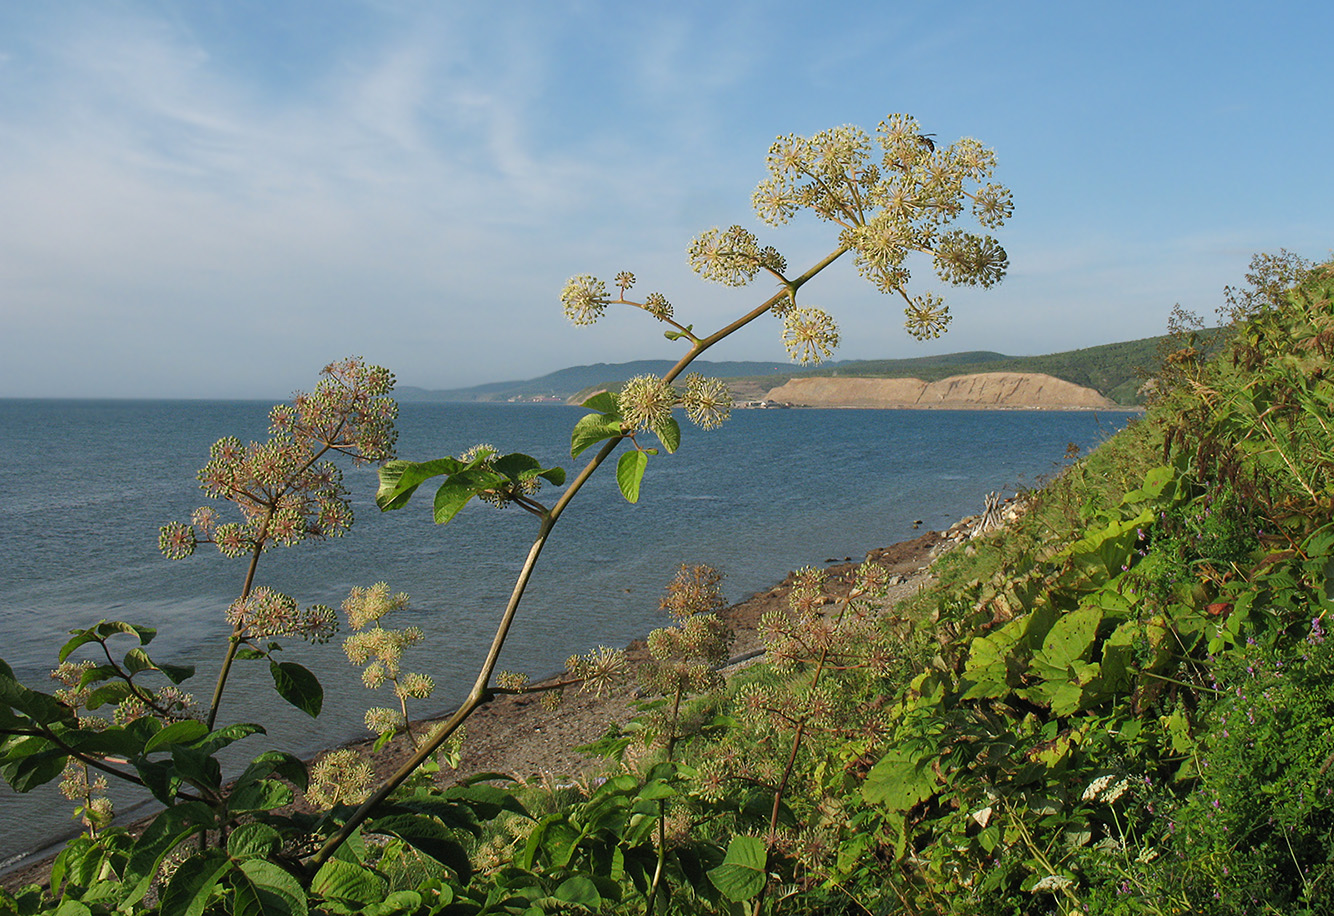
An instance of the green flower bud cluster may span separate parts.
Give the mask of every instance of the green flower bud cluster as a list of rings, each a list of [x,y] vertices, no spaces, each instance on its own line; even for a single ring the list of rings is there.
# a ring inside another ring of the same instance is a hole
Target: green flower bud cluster
[[[727,606],[721,590],[722,574],[706,565],[691,566],[682,564],[666,589],[659,606],[673,618],[674,625],[653,630],[647,640],[650,657],[640,668],[641,683],[648,693],[667,696],[694,694],[718,689],[724,682],[717,669],[727,660],[733,633],[719,613]],[[663,730],[674,728],[671,722],[662,722]]]
[[[763,269],[781,277],[786,269],[786,261],[774,247],[760,247],[755,235],[739,225],[734,225],[725,230],[714,228],[706,231],[692,241],[687,249],[687,258],[692,269],[704,279],[735,287],[747,285]]]

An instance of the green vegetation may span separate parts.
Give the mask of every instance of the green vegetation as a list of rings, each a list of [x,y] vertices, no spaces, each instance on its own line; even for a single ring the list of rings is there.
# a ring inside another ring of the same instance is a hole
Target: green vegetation
[[[162,529],[163,552],[181,558],[208,541],[247,565],[241,596],[228,612],[234,629],[207,715],[193,715],[178,688],[193,671],[150,659],[151,629],[107,621],[78,632],[58,653],[65,688],[49,695],[24,685],[0,662],[0,773],[20,792],[62,776],[89,829],[59,855],[49,885],[0,895],[0,911],[24,914],[543,914],[547,913],[1318,914],[1334,911],[1334,495],[1334,263],[1297,271],[1293,290],[1257,292],[1213,360],[1197,331],[1178,328],[1149,414],[1030,497],[1022,519],[943,557],[934,588],[897,607],[884,601],[885,571],[864,563],[848,592],[830,597],[820,571],[800,572],[788,608],[764,619],[765,662],[724,683],[715,667],[727,652],[715,574],[684,568],[662,600],[673,621],[648,637],[650,661],[632,675],[622,654],[604,650],[571,660],[561,687],[624,689],[637,676],[641,715],[591,748],[609,761],[605,780],[554,789],[487,779],[441,789],[432,776],[464,718],[497,692],[530,689],[519,676],[495,674],[495,663],[545,540],[580,485],[623,444],[615,475],[626,500],[637,500],[647,467],[682,446],[675,405],[704,430],[724,420],[730,401],[715,379],[674,380],[707,346],[775,307],[785,315],[785,344],[801,356],[827,353],[838,336],[826,314],[795,306],[796,291],[846,250],[883,287],[904,280],[847,188],[892,205],[896,184],[939,153],[912,121],[895,116],[881,125],[887,188],[866,163],[869,139],[849,128],[778,141],[756,206],[779,222],[799,204],[849,226],[836,250],[798,278],[742,229],[705,233],[690,249],[704,277],[738,284],[764,269],[786,285],[737,322],[706,337],[676,320],[662,296],[627,299],[634,277],[618,274],[614,299],[593,276],[573,277],[562,296],[571,318],[586,324],[613,303],[645,310],[688,348],[676,367],[593,399],[572,432],[571,454],[596,453],[574,479],[532,457],[480,446],[460,456],[384,465],[378,504],[403,509],[429,481],[436,520],[447,523],[473,500],[517,506],[538,520],[538,533],[472,693],[457,713],[417,742],[417,758],[372,792],[363,760],[332,754],[312,766],[279,751],[262,754],[228,783],[215,754],[261,727],[214,722],[230,662],[267,660],[279,695],[315,717],[321,708],[318,680],[299,664],[279,660],[275,637],[326,635],[330,615],[254,584],[265,550],[342,532],[350,523],[331,451],[373,461],[393,446],[387,372],[352,361],[335,364],[314,394],[275,410],[270,443],[220,442],[199,478],[205,489],[234,504],[244,521],[221,524],[211,511]],[[401,668],[402,651],[424,635],[379,623],[407,599],[378,584],[350,596],[348,654],[372,687],[392,685],[401,707],[377,709],[373,729],[387,735],[407,726],[406,699],[429,693],[430,682]],[[101,775],[141,783],[166,806],[140,836],[109,824]],[[981,236],[944,245],[942,276],[994,282],[1002,259]],[[905,296],[913,331],[932,335],[946,317],[939,299]],[[967,143],[939,158],[975,180],[989,159]],[[537,498],[542,485],[566,488],[549,508]],[[994,190],[973,199],[986,210],[1007,197]],[[301,792],[317,811],[289,807]]]

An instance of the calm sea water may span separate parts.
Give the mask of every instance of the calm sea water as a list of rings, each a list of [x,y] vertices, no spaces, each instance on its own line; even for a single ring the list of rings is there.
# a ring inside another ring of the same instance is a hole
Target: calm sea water
[[[710,563],[724,572],[729,600],[740,600],[802,565],[862,555],[869,549],[914,536],[914,519],[936,529],[981,509],[985,492],[1029,486],[1054,470],[1069,443],[1091,447],[1128,422],[1126,413],[977,411],[740,411],[720,430],[704,433],[687,426],[680,453],[651,460],[639,505],[621,500],[609,466],[595,477],[568,509],[545,550],[501,665],[538,676],[557,670],[568,655],[601,645],[620,646],[660,624],[657,598],[678,563]],[[108,617],[156,626],[160,633],[149,649],[158,660],[199,665],[192,690],[206,700],[228,630],[222,612],[239,591],[245,568],[205,547],[188,560],[170,562],[157,553],[157,528],[204,503],[194,478],[213,441],[226,434],[254,440],[266,436],[267,402],[0,400],[0,656],[35,687],[52,689],[46,676],[68,631]],[[374,508],[375,470],[347,468],[358,520],[346,538],[273,552],[262,559],[257,581],[291,594],[302,604],[339,605],[351,587],[384,580],[413,599],[393,626],[420,625],[428,636],[407,663],[435,677],[438,693],[421,713],[445,710],[467,693],[537,524],[527,513],[472,504],[450,526],[433,526],[426,491],[404,510],[383,515]],[[365,690],[335,641],[323,647],[290,643],[285,656],[315,669],[326,687],[324,713],[313,721],[277,700],[263,665],[241,665],[222,710],[222,721],[264,721],[270,736],[242,743],[248,757],[273,745],[304,754],[363,734],[362,712],[393,698]],[[568,455],[569,429],[582,413],[578,408],[409,403],[401,406],[399,454],[416,461],[457,453],[481,441],[575,469]],[[0,784],[0,862],[71,830],[69,806],[52,786],[21,797]]]

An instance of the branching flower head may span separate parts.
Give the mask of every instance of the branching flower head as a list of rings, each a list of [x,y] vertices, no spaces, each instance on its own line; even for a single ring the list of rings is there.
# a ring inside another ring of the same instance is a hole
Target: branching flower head
[[[621,415],[632,431],[651,430],[663,423],[671,417],[671,410],[678,400],[675,390],[660,378],[652,375],[640,375],[627,381],[617,396],[618,405]]]
[[[912,298],[904,310],[906,318],[905,324],[910,334],[917,340],[924,340],[937,338],[946,330],[951,319],[949,309],[939,296],[929,292]]]
[[[350,628],[354,631],[360,631],[370,624],[378,622],[382,618],[393,611],[407,608],[410,598],[404,593],[391,594],[387,583],[382,581],[368,587],[353,587],[342,606],[342,610],[347,616]]]
[[[311,768],[309,785],[305,793],[306,799],[317,809],[328,810],[339,804],[346,805],[360,804],[370,796],[370,788],[374,780],[374,773],[368,761],[355,751],[347,748],[330,752],[321,757]]]
[[[609,302],[605,284],[592,275],[580,274],[569,279],[562,290],[560,298],[567,318],[576,325],[592,325],[602,316]]]
[[[739,225],[734,225],[725,230],[715,228],[708,230],[692,241],[688,248],[687,255],[691,268],[704,279],[735,287],[743,286],[752,281],[760,269],[765,265],[761,250],[754,235]]]
[[[627,671],[627,661],[623,650],[600,646],[584,655],[575,655],[566,660],[566,669],[570,675],[583,681],[581,689],[593,692],[597,697],[611,691],[613,687],[623,681]]]
[[[673,309],[671,303],[661,293],[655,292],[647,296],[644,303],[644,309],[658,321],[670,321],[673,316]]]
[[[229,606],[227,620],[247,639],[260,639],[277,636],[294,636],[316,643],[326,642],[337,630],[337,616],[331,608],[317,604],[301,611],[291,597],[261,585],[244,598],[239,598]]]
[[[831,315],[817,308],[802,307],[791,310],[784,320],[784,344],[791,358],[804,364],[817,363],[832,356],[840,341],[839,332]]]
[[[685,392],[682,398],[682,403],[690,420],[699,427],[706,430],[718,428],[730,415],[732,404],[732,396],[726,384],[721,379],[707,378],[697,373],[691,373],[687,376]]]
[[[836,127],[805,138],[794,134],[779,138],[770,149],[767,161],[769,176],[759,183],[752,198],[758,216],[769,224],[785,223],[802,209],[841,227],[840,245],[853,251],[857,270],[883,292],[903,293],[911,276],[904,259],[911,252],[931,253],[938,274],[948,283],[990,286],[1001,280],[1009,264],[1004,250],[994,239],[948,228],[971,207],[972,216],[987,230],[998,228],[1014,213],[1010,190],[990,180],[996,164],[994,152],[968,137],[947,146],[938,145],[913,117],[895,113],[880,123],[875,140],[853,126]],[[909,312],[910,329],[920,337],[925,327],[929,336],[944,329],[943,321],[910,323],[922,313]]]

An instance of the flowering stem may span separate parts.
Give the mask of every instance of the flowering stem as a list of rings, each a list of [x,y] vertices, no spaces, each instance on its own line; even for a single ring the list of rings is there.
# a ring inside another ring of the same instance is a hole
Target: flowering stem
[[[240,645],[243,629],[242,623],[237,622],[228,641],[228,648],[219,672],[210,704],[209,712],[206,721],[206,727],[212,732],[218,713],[222,695],[232,665]],[[240,598],[243,601],[250,596],[259,558],[263,550],[263,534],[272,511],[271,507],[261,530],[261,537],[254,546]]]
[[[539,529],[518,576],[486,657],[470,692],[461,705],[425,739],[417,750],[393,775],[352,814],[342,826],[315,854],[308,863],[312,869],[318,869],[391,793],[401,785],[424,762],[442,746],[475,710],[491,700],[495,694],[489,684],[522,599],[548,537],[568,504],[626,437],[616,436],[606,441],[598,452],[569,484],[560,497],[542,517]],[[840,247],[822,259],[800,276],[785,283],[783,288],[747,314],[705,338],[692,340],[691,349],[662,377],[663,384],[669,384],[707,349],[756,319],[817,275],[849,249]]]

